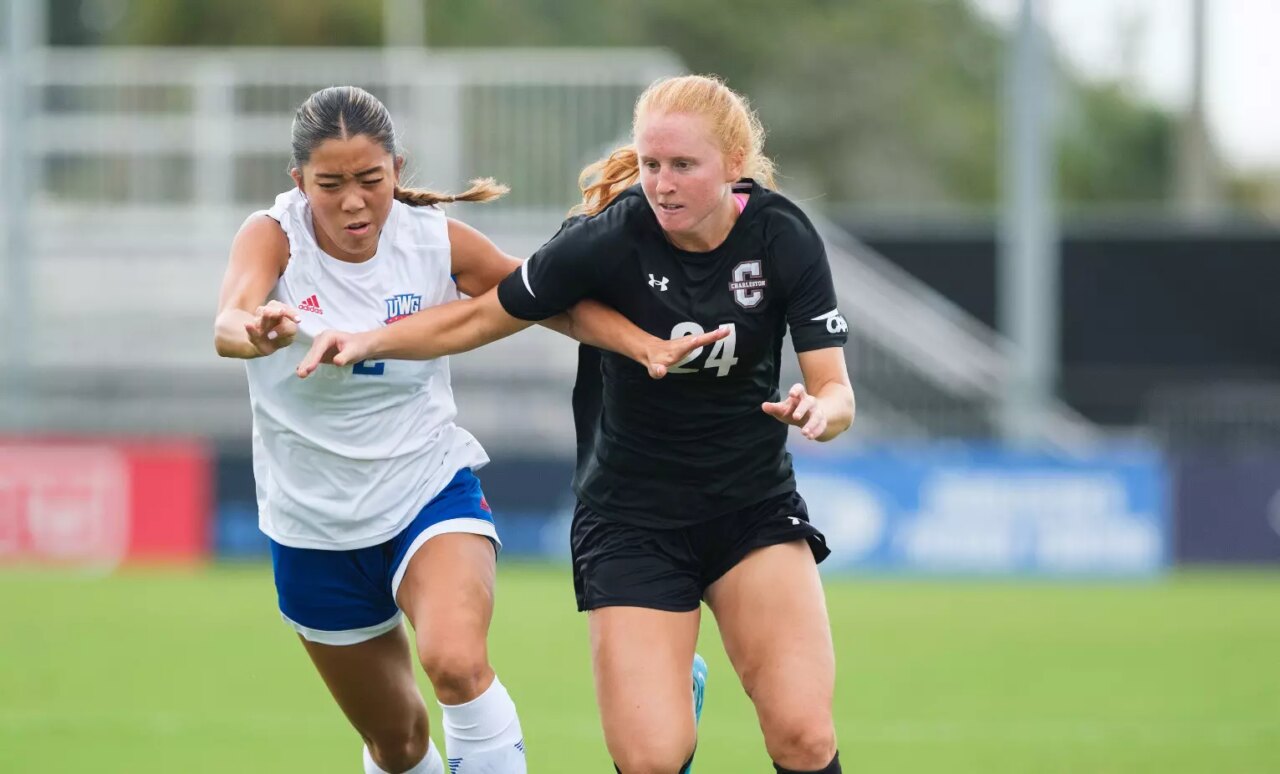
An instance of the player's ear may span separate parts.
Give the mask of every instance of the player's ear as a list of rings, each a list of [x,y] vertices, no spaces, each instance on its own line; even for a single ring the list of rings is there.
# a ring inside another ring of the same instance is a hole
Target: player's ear
[[[726,155],[725,161],[727,182],[731,183],[736,182],[741,179],[745,170],[745,164],[746,154],[743,148],[737,148]]]
[[[405,159],[403,155],[397,154],[393,160],[393,181],[397,186],[400,182],[400,176],[404,167]]]
[[[288,171],[291,177],[299,190],[305,193],[304,186],[304,179],[301,169],[294,167]]]

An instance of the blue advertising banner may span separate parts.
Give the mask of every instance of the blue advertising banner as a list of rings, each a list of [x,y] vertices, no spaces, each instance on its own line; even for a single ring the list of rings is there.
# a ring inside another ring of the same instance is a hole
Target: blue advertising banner
[[[811,517],[827,536],[833,552],[824,570],[945,575],[1089,577],[1139,577],[1160,573],[1171,560],[1169,483],[1164,461],[1149,450],[1102,451],[1081,457],[1021,452],[984,445],[958,443],[881,447],[818,457],[827,448],[796,444],[795,464],[800,491],[809,504]],[[566,559],[573,499],[569,486],[573,460],[527,458],[499,460],[478,471],[504,542],[504,555]],[[213,542],[219,557],[257,559],[267,556],[267,541],[258,530],[251,463],[241,452],[220,455],[217,471],[218,506]]]
[[[1159,454],[1149,450],[1100,451],[1082,457],[1026,452],[984,445],[940,444],[908,447],[879,447],[840,456],[797,456],[795,463],[800,491],[808,503],[812,520],[826,534],[833,552],[827,569],[955,575],[1034,575],[1088,577],[1149,576],[1161,572],[1170,562],[1170,526],[1167,471]]]

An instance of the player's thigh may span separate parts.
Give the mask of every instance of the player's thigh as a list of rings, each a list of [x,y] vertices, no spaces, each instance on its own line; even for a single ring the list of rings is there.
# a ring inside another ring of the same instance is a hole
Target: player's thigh
[[[370,640],[350,645],[329,645],[312,642],[300,637],[313,663],[343,712],[363,738],[385,745],[408,742],[425,736],[427,728],[426,706],[416,683],[412,657],[404,627],[398,626],[392,630]]]
[[[396,592],[396,602],[412,622],[416,633],[419,652],[424,661],[450,653],[473,654],[474,658],[485,659],[487,637],[495,602],[496,557],[493,542],[484,535],[462,532],[449,532],[431,537],[410,557]]]
[[[691,672],[699,625],[702,590],[699,562],[684,531],[645,528],[609,519],[579,502],[570,533],[578,609],[588,611],[597,697],[607,744],[612,757],[624,772],[676,771],[692,752],[695,740]]]
[[[449,484],[427,503],[393,542],[391,589],[395,605],[409,617],[416,634],[418,656],[433,682],[442,701],[451,703],[490,679],[486,642],[494,604],[497,531],[479,480],[469,468],[458,470]]]
[[[698,635],[700,611],[675,612],[637,607],[611,606],[589,611],[589,625],[597,698],[608,749],[623,770],[648,768],[644,763],[653,759],[672,760],[677,768],[694,748],[695,734],[691,681],[691,668]]]
[[[345,714],[361,734],[385,747],[406,744],[425,735],[426,721],[425,706],[416,685],[412,658],[399,613],[388,590],[377,581],[387,568],[381,547],[350,550],[312,550],[285,546],[271,542],[274,576],[282,616],[300,637],[317,670]]]
[[[805,717],[811,722],[829,722],[834,688],[835,668],[834,652],[823,589],[811,548],[802,539],[760,548],[750,553],[709,587],[705,598],[717,621],[726,651],[746,690],[755,705],[767,735],[771,724],[785,724],[797,717]]]

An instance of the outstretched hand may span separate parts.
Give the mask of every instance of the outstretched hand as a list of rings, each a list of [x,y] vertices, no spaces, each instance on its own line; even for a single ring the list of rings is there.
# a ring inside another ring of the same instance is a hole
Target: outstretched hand
[[[764,402],[761,407],[763,411],[783,423],[800,427],[803,435],[812,440],[820,437],[827,428],[827,418],[825,412],[815,396],[808,394],[804,385],[797,383],[792,386],[786,396],[780,402]]]
[[[267,356],[290,345],[296,336],[301,318],[301,313],[296,309],[273,299],[265,305],[257,307],[253,313],[254,318],[244,324],[250,343],[262,356]]]
[[[309,350],[297,366],[296,373],[301,378],[305,378],[315,371],[321,363],[346,366],[366,359],[371,350],[368,333],[352,333],[330,329],[318,333]]]
[[[731,332],[731,328],[725,327],[701,334],[684,336],[670,340],[654,338],[645,356],[645,362],[650,378],[660,379],[666,376],[670,367],[680,363],[694,351],[725,338]]]

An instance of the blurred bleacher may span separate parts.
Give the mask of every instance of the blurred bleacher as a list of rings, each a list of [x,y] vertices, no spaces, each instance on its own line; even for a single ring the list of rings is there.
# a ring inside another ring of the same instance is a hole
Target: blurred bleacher
[[[30,212],[28,367],[6,379],[0,430],[50,433],[187,434],[225,440],[248,438],[249,420],[243,368],[213,354],[211,331],[217,292],[231,238],[242,219],[288,186],[289,126],[295,108],[312,90],[340,83],[358,83],[382,97],[393,113],[409,162],[409,184],[456,191],[472,176],[492,176],[512,186],[512,194],[495,204],[457,206],[449,213],[478,227],[514,256],[526,257],[551,234],[575,199],[578,170],[628,136],[633,100],[652,79],[684,70],[665,50],[514,50],[444,53],[413,50],[42,49],[33,63],[37,108],[28,137],[34,181]],[[995,436],[1009,371],[1002,341],[988,328],[811,210],[827,242],[841,304],[852,331],[847,353],[859,401],[859,439]],[[454,359],[452,370],[463,422],[492,448],[569,451],[573,439],[569,397],[575,362],[574,345],[546,331],[534,330]],[[1097,434],[1091,424],[1059,404],[1042,430],[1046,442],[1072,447]],[[784,380],[798,376],[791,357]]]

